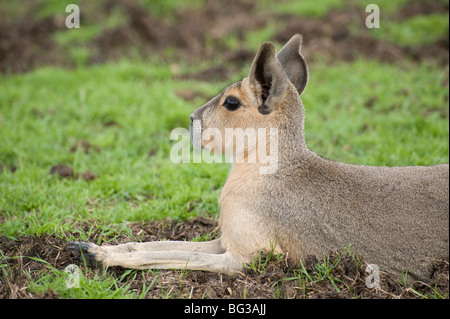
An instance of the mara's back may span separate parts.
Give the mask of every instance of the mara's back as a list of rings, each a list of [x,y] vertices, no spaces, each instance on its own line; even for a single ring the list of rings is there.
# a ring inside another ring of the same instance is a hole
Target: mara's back
[[[282,178],[275,178],[281,189],[277,194],[277,204],[271,204],[272,209],[277,206],[285,209],[272,210],[271,214],[277,221],[280,243],[291,256],[304,257],[310,254],[319,256],[327,254],[330,250],[344,248],[351,243],[357,252],[365,256],[367,262],[375,264],[382,269],[399,274],[405,269],[412,278],[425,278],[429,275],[430,265],[434,259],[441,259],[449,255],[449,168],[448,164],[426,167],[377,167],[353,165],[338,163],[315,157],[313,161],[287,174],[281,170]]]

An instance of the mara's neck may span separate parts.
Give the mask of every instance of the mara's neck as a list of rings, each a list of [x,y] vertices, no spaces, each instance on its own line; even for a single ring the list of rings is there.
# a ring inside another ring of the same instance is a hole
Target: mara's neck
[[[304,134],[304,108],[301,100],[297,93],[292,90],[287,90],[286,94],[276,111],[269,115],[265,124],[265,139],[261,141],[258,135],[257,139],[256,148],[245,153],[243,162],[233,162],[233,171],[254,170],[258,170],[262,174],[272,174],[281,168],[296,166],[318,156],[307,147]]]
[[[270,175],[275,173],[280,169],[292,167],[293,165],[298,167],[299,164],[305,163],[312,158],[317,157],[315,153],[309,150],[306,144],[303,133],[303,123],[291,118],[288,120],[292,123],[285,123],[277,127],[268,126],[264,138],[258,135],[256,148],[245,151],[244,156],[238,159],[234,158],[233,163],[233,172],[254,171],[262,175]]]

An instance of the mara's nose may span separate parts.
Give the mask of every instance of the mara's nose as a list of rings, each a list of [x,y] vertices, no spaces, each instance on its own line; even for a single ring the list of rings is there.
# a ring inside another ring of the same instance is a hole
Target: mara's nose
[[[195,118],[195,115],[193,113],[190,115],[190,119],[192,123],[193,122]]]

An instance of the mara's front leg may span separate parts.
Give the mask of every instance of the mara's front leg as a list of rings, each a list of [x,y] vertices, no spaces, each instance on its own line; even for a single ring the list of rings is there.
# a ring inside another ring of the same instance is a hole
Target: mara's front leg
[[[139,242],[132,242],[116,245],[105,245],[99,246],[92,243],[84,242],[73,242],[69,243],[69,248],[73,250],[80,246],[87,252],[90,251],[98,253],[124,253],[136,251],[184,251],[184,250],[218,254],[226,251],[222,248],[221,237],[215,240],[204,242],[176,241],[158,241],[138,243]]]
[[[222,248],[220,238],[216,240],[207,242],[193,242],[171,241],[136,243],[130,243],[114,246],[99,246],[91,243],[83,242],[73,242],[69,244],[69,248],[77,254],[82,254],[86,261],[90,264],[102,263],[106,266],[120,266],[125,268],[142,269],[192,269],[226,273],[234,273],[242,269],[242,263],[247,261],[246,258],[227,252]]]

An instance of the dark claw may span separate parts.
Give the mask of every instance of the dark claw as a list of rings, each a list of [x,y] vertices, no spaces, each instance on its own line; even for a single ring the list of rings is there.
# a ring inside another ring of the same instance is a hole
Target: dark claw
[[[71,250],[74,257],[78,258],[82,261],[86,263],[86,265],[91,266],[97,267],[98,263],[95,257],[97,255],[94,253],[89,252],[90,247],[90,243],[86,242],[70,242],[68,245],[69,250]]]

